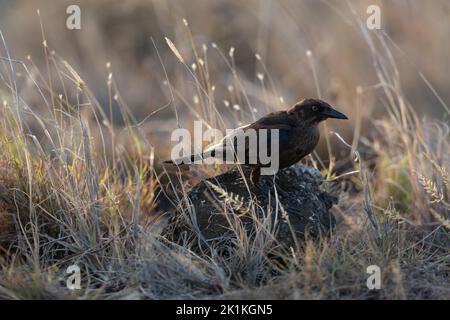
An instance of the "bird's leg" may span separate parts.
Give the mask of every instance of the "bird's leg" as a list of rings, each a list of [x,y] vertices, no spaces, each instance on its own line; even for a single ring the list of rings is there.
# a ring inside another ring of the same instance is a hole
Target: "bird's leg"
[[[287,196],[288,194],[288,192],[284,190],[276,180],[277,178],[276,174],[273,178],[273,186],[276,187],[278,193],[283,196]]]
[[[266,179],[261,179],[261,171],[260,167],[256,167],[252,169],[250,176],[250,180],[253,186],[261,192],[264,193],[271,189],[269,186],[268,190],[265,186],[264,188],[265,180]]]
[[[283,196],[287,196],[288,195],[288,191],[285,191],[280,185],[277,181],[278,178],[276,172],[274,175],[270,177],[270,188],[274,190],[276,189],[278,194]]]
[[[261,171],[260,167],[256,167],[254,168],[253,168],[250,175],[250,179],[253,185],[257,188],[262,191],[267,189],[263,188],[264,182],[265,184],[266,179],[270,179],[270,182],[266,182],[269,184],[268,189],[273,189],[276,187],[278,194],[285,196],[287,195],[287,192],[280,187],[276,182],[276,175],[275,175],[271,177],[265,177],[263,180],[261,177]]]

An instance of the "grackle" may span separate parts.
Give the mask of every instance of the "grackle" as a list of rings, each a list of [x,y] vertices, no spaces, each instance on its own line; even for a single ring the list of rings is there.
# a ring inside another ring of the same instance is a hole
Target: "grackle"
[[[329,118],[344,119],[349,119],[344,114],[339,112],[333,108],[327,103],[318,99],[306,99],[297,103],[292,107],[287,110],[270,113],[251,124],[235,129],[245,133],[249,129],[253,129],[257,132],[261,129],[267,129],[267,131],[274,129],[278,129],[278,138],[279,152],[278,156],[279,170],[288,167],[296,163],[314,150],[319,141],[320,133],[318,126],[320,122]],[[226,150],[231,146],[236,151],[236,141],[230,145],[229,134],[222,141],[207,148],[200,154],[193,155],[186,158],[176,160],[176,164],[188,161],[193,161],[210,157],[223,158]],[[257,183],[261,174],[261,168],[268,165],[260,163],[259,159],[254,163],[248,162],[249,153],[252,148],[258,148],[259,142],[253,146],[249,145],[248,141],[245,141],[245,152],[246,160],[241,164],[248,165],[252,169],[250,178],[253,184]],[[267,135],[268,142],[270,142],[271,134]],[[268,150],[270,153],[270,143],[268,143]],[[173,161],[165,161],[165,163],[173,163]],[[261,135],[257,135],[258,139]]]

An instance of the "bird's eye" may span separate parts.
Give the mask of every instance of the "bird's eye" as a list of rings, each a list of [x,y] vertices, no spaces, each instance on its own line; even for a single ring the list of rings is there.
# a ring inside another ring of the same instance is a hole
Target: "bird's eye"
[[[318,112],[318,107],[314,105],[313,107],[312,105],[312,111],[316,112],[317,110]]]

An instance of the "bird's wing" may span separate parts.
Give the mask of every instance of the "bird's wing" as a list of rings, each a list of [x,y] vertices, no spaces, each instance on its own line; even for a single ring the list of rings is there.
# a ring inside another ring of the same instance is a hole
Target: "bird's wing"
[[[236,145],[237,141],[243,141],[239,139],[246,134],[246,130],[253,129],[257,131],[261,129],[266,129],[269,131],[275,129],[279,129],[279,139],[280,147],[290,142],[293,128],[285,111],[280,111],[271,113],[261,118],[254,123],[242,126],[235,129],[230,132],[222,139],[218,142],[215,142],[205,147],[202,154],[198,154],[190,156],[190,160],[212,157],[219,157],[227,154],[227,152],[231,152],[231,154],[236,151]],[[269,144],[271,140],[271,133],[268,131],[267,138]],[[247,140],[246,143],[246,150],[257,146],[247,146]]]
[[[292,121],[290,121],[289,117],[285,111],[281,111],[277,112],[273,112],[261,118],[255,122],[248,127],[256,130],[263,129],[271,130],[272,129],[276,129],[280,130],[280,137],[281,135],[281,131],[289,132],[293,129],[292,125]]]
[[[240,150],[237,144],[239,142],[244,143],[245,153],[246,155],[257,154],[260,147],[260,138],[267,139],[267,151],[272,148],[273,129],[278,129],[278,145],[277,149],[281,150],[288,147],[292,140],[293,129],[290,125],[277,123],[269,124],[254,123],[249,125],[237,128],[228,134],[218,143],[209,145],[204,149],[203,156],[204,158],[213,157],[218,159],[225,160],[226,155],[233,155]],[[252,134],[248,134],[248,129],[254,129],[256,132],[255,140],[251,140]],[[261,136],[258,131],[261,129],[266,129],[267,131],[265,136]],[[247,134],[249,138],[244,138]]]
[[[278,112],[274,112],[267,115],[263,117],[251,125],[249,126],[255,130],[264,129],[271,130],[275,129],[279,129],[279,143],[282,144],[289,141],[293,128],[286,112],[284,111],[280,111]],[[271,139],[271,134],[268,134],[268,143]]]
[[[250,124],[233,129],[232,131],[231,131],[225,136],[219,142],[210,144],[211,145],[206,146],[203,152],[205,154],[209,153],[213,151],[217,152],[220,151],[224,152],[228,149],[232,150],[232,146],[230,143],[234,137],[238,137],[243,135],[245,132],[250,126]]]

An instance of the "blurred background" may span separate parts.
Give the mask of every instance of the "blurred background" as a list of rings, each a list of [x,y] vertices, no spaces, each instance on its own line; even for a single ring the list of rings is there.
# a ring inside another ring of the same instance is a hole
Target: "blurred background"
[[[94,1],[0,0],[0,27],[12,58],[26,62],[32,73],[53,83],[54,92],[70,91],[66,94],[73,99],[75,90],[64,88],[55,75],[49,78],[47,55],[51,52],[65,60],[73,67],[93,93],[104,111],[111,109],[113,126],[123,128],[119,99],[128,106],[159,157],[167,157],[171,130],[177,126],[192,127],[192,119],[203,119],[212,126],[233,127],[261,116],[272,110],[285,108],[306,97],[322,97],[350,116],[353,126],[357,117],[362,117],[367,121],[384,115],[383,100],[380,96],[373,58],[363,32],[377,32],[385,37],[401,77],[402,91],[420,116],[441,118],[445,113],[431,86],[445,102],[450,100],[450,65],[450,1],[436,0],[432,2],[402,0],[392,1],[290,0],[276,1],[264,0],[190,1],[98,0]],[[39,109],[42,102],[27,77],[19,73],[19,91],[31,108]],[[381,30],[364,30],[368,7],[371,3],[381,7]],[[81,30],[67,30],[66,25],[66,7],[75,3],[81,8]],[[355,127],[331,121],[330,126],[341,125],[338,131],[351,140]],[[211,112],[211,103],[223,119],[223,123],[216,123]],[[165,37],[170,39],[184,63],[180,62],[166,42]],[[108,88],[108,75],[114,82],[114,89]],[[42,45],[44,37],[49,50]],[[1,56],[7,56],[2,47]]]

